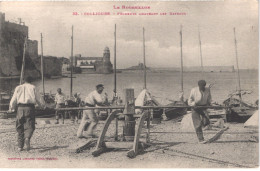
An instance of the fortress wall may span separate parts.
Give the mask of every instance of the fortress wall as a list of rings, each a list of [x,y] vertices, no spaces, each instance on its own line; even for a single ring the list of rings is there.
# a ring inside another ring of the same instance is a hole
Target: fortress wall
[[[51,76],[61,76],[62,74],[62,60],[56,57],[50,56],[44,56],[44,75],[48,77]],[[34,62],[38,70],[41,71],[41,58],[40,56],[35,59],[34,58]]]
[[[103,66],[103,63],[100,63],[95,65],[96,69],[97,74],[98,73],[102,73],[106,74],[111,73],[113,72],[112,68],[112,64],[110,63],[105,63]]]
[[[4,27],[4,28],[8,34],[8,31],[10,34],[10,32],[14,34],[16,33],[18,34],[22,34],[24,36],[28,36],[28,28],[27,26],[14,23],[9,22],[5,22]]]
[[[38,57],[38,41],[34,40],[28,40],[27,43],[27,51],[29,55],[32,59],[34,59]]]

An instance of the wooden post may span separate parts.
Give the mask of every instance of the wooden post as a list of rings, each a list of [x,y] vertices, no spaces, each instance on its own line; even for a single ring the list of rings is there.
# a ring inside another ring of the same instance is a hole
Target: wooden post
[[[115,40],[114,49],[114,97],[113,97],[115,101],[117,98],[117,87],[116,86],[117,82],[116,84],[117,79],[116,74],[116,23],[115,25],[115,29],[114,36]]]
[[[43,49],[42,36],[42,32],[41,35],[41,71],[42,81],[43,95],[44,99],[45,98],[45,94],[44,79],[44,70],[43,55]]]
[[[200,33],[200,29],[198,35],[199,33],[198,37],[199,35],[199,41],[200,55],[201,64],[201,68],[202,76],[204,74],[203,61],[202,55],[201,42]],[[198,29],[199,29],[199,28],[198,27]]]
[[[144,67],[144,89],[146,89],[146,65],[145,52],[145,30],[143,27],[143,53]]]
[[[25,38],[24,47],[23,54],[23,58],[21,72],[20,81],[20,85],[23,83],[24,75],[25,70],[24,72],[25,62],[25,58],[27,43],[27,35]]]
[[[73,70],[73,27],[72,25],[72,29],[71,44],[71,62],[70,67],[71,65],[70,70],[71,68],[71,74],[69,75],[71,75],[70,90],[70,98],[74,97],[73,96],[73,91],[72,93],[73,85],[73,76],[72,78]]]
[[[240,103],[240,107],[241,105],[242,100],[241,89],[240,79],[239,66],[238,60],[237,47],[237,42],[236,37],[235,28],[233,29],[234,31],[234,38],[235,48],[236,62],[237,67],[238,81],[239,95]]]
[[[116,142],[118,139],[118,118],[116,118],[115,121],[116,122],[115,125],[116,123],[115,128],[116,126],[115,131],[115,138],[114,138]]]
[[[182,26],[181,24],[180,31],[180,47],[181,61],[181,73],[180,71],[181,75],[181,90],[182,94],[181,101],[185,100],[183,98],[184,94],[183,85],[183,61],[182,46]]]
[[[125,107],[124,111],[125,117],[125,121],[123,131],[124,139],[125,137],[126,141],[132,141],[134,140],[135,132],[135,120],[133,116],[134,113],[135,115],[135,111],[134,94],[134,89],[124,89],[124,97]]]

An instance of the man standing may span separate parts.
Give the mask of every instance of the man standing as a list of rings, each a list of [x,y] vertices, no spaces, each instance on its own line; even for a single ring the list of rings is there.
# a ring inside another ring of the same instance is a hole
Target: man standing
[[[209,106],[211,103],[211,97],[210,88],[206,88],[206,82],[205,80],[201,80],[199,81],[198,82],[198,87],[193,88],[191,91],[190,96],[188,100],[188,104],[191,106],[195,106],[194,107],[192,110],[192,118],[195,130],[200,143],[205,143],[202,130],[202,126],[207,126],[210,122],[209,123],[209,119],[206,115],[206,113],[205,109],[201,109],[196,107],[203,106]]]
[[[64,108],[65,106],[66,98],[65,94],[62,93],[61,88],[58,88],[57,90],[57,94],[55,96],[56,109],[60,108]],[[59,124],[59,116],[60,114],[62,118],[62,122],[64,125],[64,113],[66,112],[62,111],[56,111],[55,116],[56,116],[56,120],[55,124]]]
[[[87,118],[88,117],[90,121],[90,125],[88,127],[87,132],[87,136],[94,137],[93,130],[96,126],[98,122],[98,119],[96,114],[93,109],[90,110],[84,110],[83,112],[83,116],[79,127],[77,133],[77,137],[80,138],[84,137],[83,135],[83,131],[87,123],[88,124]],[[96,105],[101,106],[105,106],[107,103],[108,105],[107,96],[102,94],[104,87],[101,83],[96,86],[96,90],[93,91],[86,97],[85,102],[86,106],[89,107],[95,107]]]
[[[16,130],[18,133],[18,150],[22,152],[25,143],[26,146],[26,150],[29,151],[30,149],[30,140],[32,136],[35,129],[35,106],[36,102],[39,106],[45,108],[45,104],[43,100],[36,90],[35,86],[31,84],[32,80],[32,77],[28,76],[26,77],[25,78],[25,83],[16,87],[12,98],[10,102],[9,111],[10,112],[11,112],[15,111],[16,107],[17,106],[18,106],[17,110],[16,121]]]
[[[73,100],[69,100],[68,102],[68,106],[71,107],[80,107],[81,101],[80,96],[79,98],[80,93],[75,93],[73,97]],[[80,111],[76,110],[71,110],[73,111],[69,111],[70,116],[72,124],[73,122],[74,124],[76,120],[76,123],[78,123],[78,119],[81,111],[79,110]]]

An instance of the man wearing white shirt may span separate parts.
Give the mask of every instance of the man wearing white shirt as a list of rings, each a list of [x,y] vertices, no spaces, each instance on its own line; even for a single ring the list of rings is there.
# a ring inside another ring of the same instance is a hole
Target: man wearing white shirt
[[[93,131],[96,126],[98,122],[98,119],[96,114],[93,109],[89,110],[84,110],[83,112],[83,116],[79,127],[77,133],[77,137],[80,138],[84,137],[83,135],[83,131],[86,125],[87,123],[88,125],[87,117],[88,117],[90,121],[90,125],[88,127],[87,132],[87,136],[91,136],[90,137],[94,136],[93,133]],[[96,86],[96,90],[93,91],[86,97],[85,102],[86,106],[89,107],[95,107],[96,105],[101,106],[105,106],[107,103],[107,98],[106,93],[104,96],[102,93],[104,89],[104,85],[100,84]]]
[[[45,108],[45,104],[42,98],[38,93],[36,90],[35,86],[31,84],[32,80],[32,77],[28,76],[25,79],[25,83],[16,87],[12,98],[10,102],[9,108],[9,112],[14,112],[17,106],[16,125],[16,130],[18,133],[18,150],[22,152],[25,143],[26,146],[26,151],[30,150],[30,140],[32,136],[35,129],[35,104],[37,104],[42,107]]]
[[[211,103],[211,97],[210,88],[206,87],[206,82],[205,80],[202,80],[198,81],[198,87],[193,88],[191,91],[190,96],[188,100],[188,104],[191,106],[194,106],[195,108],[192,109],[192,118],[195,130],[200,143],[205,143],[202,130],[202,126],[205,126],[209,124],[209,119],[206,115],[206,113],[205,109],[196,108],[197,105],[198,106],[209,106]],[[201,122],[203,121],[207,122],[205,123]]]
[[[57,90],[57,94],[55,96],[56,109],[61,108],[65,108],[66,97],[64,93],[63,94],[61,88],[58,88]],[[62,118],[62,122],[64,125],[64,119],[65,115],[64,117],[65,112],[63,111],[56,111],[55,116],[56,116],[56,120],[55,124],[59,124],[59,116],[60,114]]]

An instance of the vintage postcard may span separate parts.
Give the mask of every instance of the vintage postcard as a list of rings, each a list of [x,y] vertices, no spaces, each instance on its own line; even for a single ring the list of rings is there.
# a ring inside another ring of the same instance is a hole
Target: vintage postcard
[[[178,1],[28,1],[0,2],[0,164],[0,168],[255,168],[259,167],[258,104],[259,86],[258,78],[259,50],[258,0],[232,0]]]

